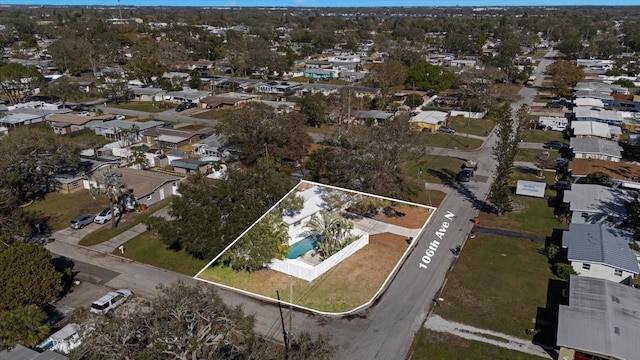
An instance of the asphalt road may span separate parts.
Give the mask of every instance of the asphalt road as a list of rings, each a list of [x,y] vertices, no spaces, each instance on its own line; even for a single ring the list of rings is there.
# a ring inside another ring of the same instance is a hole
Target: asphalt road
[[[294,334],[305,331],[315,335],[322,333],[330,334],[333,344],[338,345],[337,359],[400,359],[405,358],[415,334],[425,321],[434,298],[438,298],[448,272],[455,259],[449,249],[464,243],[473,225],[472,221],[483,205],[490,186],[490,181],[495,164],[491,152],[497,137],[492,133],[480,150],[473,152],[460,152],[459,157],[478,160],[479,168],[471,182],[455,185],[432,218],[425,230],[413,243],[414,248],[386,291],[372,307],[354,316],[338,318],[331,318],[293,311],[292,330]],[[157,293],[156,285],[180,281],[205,285],[189,277],[127,260],[108,254],[104,254],[58,239],[46,246],[54,253],[94,265],[83,269],[86,274],[105,274],[100,268],[118,271],[104,284],[113,288],[129,288],[141,296],[150,297]],[[245,313],[255,316],[257,333],[276,339],[282,337],[278,307],[221,289],[219,294],[229,306],[242,306]],[[192,119],[171,110],[154,115],[156,119],[192,123]],[[511,105],[514,110],[524,103],[531,103],[536,91],[532,88],[524,88],[519,92],[523,99]],[[130,116],[146,116],[146,113],[106,107],[105,112]],[[552,60],[542,60],[535,72],[538,82],[542,81],[541,73]]]

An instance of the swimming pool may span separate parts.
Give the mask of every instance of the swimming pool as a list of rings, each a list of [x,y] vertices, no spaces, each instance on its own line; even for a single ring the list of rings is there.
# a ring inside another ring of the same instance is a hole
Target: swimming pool
[[[289,247],[289,252],[287,256],[288,259],[295,259],[299,257],[306,252],[310,251],[316,247],[319,240],[318,236],[314,234],[309,236],[294,244]]]

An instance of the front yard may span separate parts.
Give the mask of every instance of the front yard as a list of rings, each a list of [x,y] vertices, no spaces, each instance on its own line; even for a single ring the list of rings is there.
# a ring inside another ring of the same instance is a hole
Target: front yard
[[[116,104],[114,103],[109,104],[109,107],[124,109],[139,111],[156,113],[176,108],[177,104],[167,102],[133,101],[129,102]]]
[[[464,133],[481,136],[487,136],[491,132],[495,125],[494,120],[489,118],[479,119],[471,119],[463,117],[450,117],[448,121],[449,126],[453,127],[457,132]]]
[[[551,140],[566,141],[568,140],[564,139],[563,132],[558,131],[544,130],[525,130],[525,135],[524,142],[533,142],[544,143]]]
[[[47,225],[51,231],[57,231],[68,227],[71,219],[81,214],[95,214],[107,207],[109,203],[107,198],[103,196],[92,197],[87,190],[78,190],[69,194],[56,192],[47,194],[44,199],[34,201],[31,205],[27,207],[27,210],[40,211],[48,220]]]
[[[546,257],[541,252],[545,244],[516,238],[511,238],[485,234],[479,234],[474,238],[467,241],[441,295],[444,300],[435,309],[435,313],[448,320],[459,322],[484,329],[488,329],[526,339],[525,329],[535,328],[537,315],[547,306],[547,287],[550,279],[557,279],[551,272]]]
[[[454,149],[465,150],[474,150],[479,148],[483,143],[483,141],[478,139],[466,137],[463,135],[459,135],[440,133],[434,133],[427,136],[425,141],[425,145],[431,147]]]

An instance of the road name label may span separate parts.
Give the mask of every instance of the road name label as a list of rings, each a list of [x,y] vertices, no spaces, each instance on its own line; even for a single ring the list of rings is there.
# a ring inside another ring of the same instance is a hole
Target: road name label
[[[437,240],[435,239],[430,242],[425,254],[422,258],[420,264],[419,262],[419,267],[423,269],[427,269],[434,256],[437,251],[440,244],[448,229],[451,225],[449,221],[453,220],[455,216],[453,212],[448,211],[444,216],[446,220],[442,222],[439,230],[435,232],[435,236],[439,239]]]

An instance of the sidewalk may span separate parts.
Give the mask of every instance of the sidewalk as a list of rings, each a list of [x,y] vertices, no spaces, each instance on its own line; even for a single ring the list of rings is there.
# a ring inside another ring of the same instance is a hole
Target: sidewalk
[[[541,346],[534,344],[530,341],[490,330],[481,329],[467,325],[451,321],[446,320],[437,315],[431,315],[427,320],[424,325],[427,329],[439,332],[443,332],[455,335],[469,340],[478,341],[501,347],[550,359],[553,359]]]

